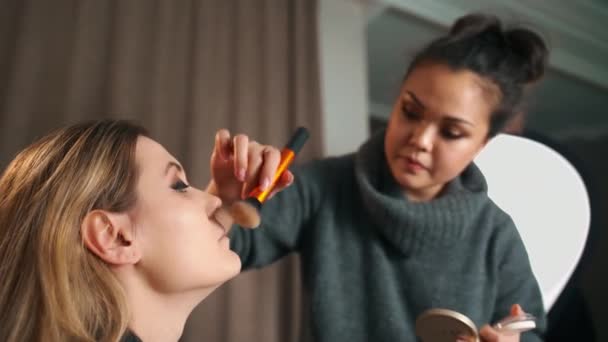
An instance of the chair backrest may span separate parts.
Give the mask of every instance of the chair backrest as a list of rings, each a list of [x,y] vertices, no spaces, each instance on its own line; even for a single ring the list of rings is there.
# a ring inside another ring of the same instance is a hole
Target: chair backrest
[[[511,216],[519,231],[527,250],[533,271],[540,285],[546,311],[550,309],[565,286],[576,267],[584,249],[589,231],[591,215],[589,196],[583,180],[572,164],[556,151],[543,144],[527,138],[504,134],[494,137],[474,161],[487,179],[489,196],[494,202]]]

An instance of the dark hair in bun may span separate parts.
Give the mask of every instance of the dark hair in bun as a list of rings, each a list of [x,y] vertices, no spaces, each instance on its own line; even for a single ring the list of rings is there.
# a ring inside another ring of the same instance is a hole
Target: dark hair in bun
[[[471,14],[460,18],[454,23],[448,34],[433,41],[416,55],[408,70],[408,74],[415,68],[423,63],[432,62],[443,63],[456,70],[466,69],[474,72],[493,83],[500,91],[500,100],[491,117],[490,124],[489,136],[493,136],[502,130],[504,126],[517,112],[522,101],[525,85],[539,79],[543,76],[547,64],[548,50],[544,41],[536,32],[523,28],[516,28],[505,30],[501,22],[495,15]]]

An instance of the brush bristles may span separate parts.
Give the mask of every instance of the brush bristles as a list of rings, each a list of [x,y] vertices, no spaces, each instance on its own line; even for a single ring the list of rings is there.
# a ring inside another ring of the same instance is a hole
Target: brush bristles
[[[233,204],[230,208],[230,213],[234,220],[236,224],[246,228],[255,228],[259,226],[261,222],[261,219],[259,211],[259,205],[250,201],[244,200],[246,201],[239,201]]]

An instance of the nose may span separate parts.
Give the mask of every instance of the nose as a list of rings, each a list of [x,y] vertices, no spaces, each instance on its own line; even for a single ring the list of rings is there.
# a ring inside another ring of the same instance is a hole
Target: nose
[[[435,133],[432,125],[425,123],[420,123],[415,126],[410,135],[409,143],[416,148],[417,151],[429,152],[432,151],[434,140]]]
[[[217,210],[222,204],[222,202],[220,198],[214,195],[212,195],[204,191],[202,191],[202,200],[205,210],[208,214],[210,214]]]

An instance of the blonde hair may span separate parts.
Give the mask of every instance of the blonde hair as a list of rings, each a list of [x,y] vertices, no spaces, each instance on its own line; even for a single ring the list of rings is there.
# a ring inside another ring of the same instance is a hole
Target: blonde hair
[[[79,234],[82,221],[87,213],[96,208],[120,213],[134,205],[137,170],[135,163],[135,148],[138,136],[147,135],[144,129],[128,122],[107,120],[80,124],[59,130],[41,139],[24,150],[11,162],[0,179],[0,341],[118,341],[127,329],[128,313],[124,292],[109,266],[85,247]]]

